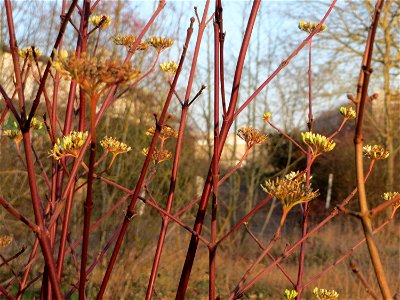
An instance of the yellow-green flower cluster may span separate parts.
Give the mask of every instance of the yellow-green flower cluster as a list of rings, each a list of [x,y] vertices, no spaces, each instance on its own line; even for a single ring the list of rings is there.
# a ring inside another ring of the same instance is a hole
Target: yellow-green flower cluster
[[[154,149],[152,156],[153,163],[160,163],[160,162],[168,160],[172,158],[172,154],[170,151],[166,150],[162,150]],[[145,148],[142,150],[142,154],[146,156],[148,155],[149,148]]]
[[[7,130],[3,131],[3,136],[7,136],[8,138],[12,140],[16,143],[18,144],[22,139],[22,133],[20,129],[9,129],[11,130]]]
[[[161,130],[160,134],[160,138],[165,140],[168,139],[173,138],[177,138],[178,136],[178,131],[171,127],[167,125],[164,125]],[[150,136],[154,135],[155,131],[155,127],[153,126],[147,130],[146,135]]]
[[[42,51],[39,49],[35,47],[32,50],[32,47],[26,47],[28,48],[19,49],[18,52],[19,56],[25,59],[34,60],[34,57],[36,57],[36,59],[42,56]]]
[[[111,18],[110,16],[102,15],[94,15],[96,16],[91,16],[89,19],[89,23],[96,27],[100,28],[98,29],[103,29],[111,25]]]
[[[114,36],[113,39],[114,44],[118,45],[122,45],[128,48],[129,48],[135,43],[136,39],[137,38],[133,35],[122,35],[118,34]]]
[[[39,130],[43,127],[43,123],[44,122],[38,121],[36,117],[33,117],[30,124],[30,128],[34,129]]]
[[[14,121],[13,125],[14,129],[11,129],[3,131],[3,136],[6,136],[12,140],[14,140],[14,142],[18,144],[22,139],[22,133],[18,126],[17,122]],[[40,129],[43,127],[43,123],[39,121],[38,121],[36,117],[33,117],[30,124],[30,128],[39,130]]]
[[[336,145],[337,144],[330,139],[320,134],[316,134],[312,132],[303,132],[302,134],[301,132],[303,142],[309,146],[314,156],[315,157],[325,152],[328,152],[333,150]]]
[[[313,294],[315,295],[318,300],[330,300],[335,299],[339,297],[339,294],[334,290],[318,289],[320,288],[316,287],[313,290]]]
[[[263,119],[264,121],[268,121],[271,117],[271,112],[267,112],[263,114]]]
[[[178,64],[174,61],[169,61],[171,62],[167,62],[160,64],[160,66],[161,70],[168,73],[169,75],[174,74],[175,74],[178,68]]]
[[[86,140],[88,136],[88,132],[80,132],[72,131],[69,135],[65,136],[60,139],[57,139],[57,141],[54,145],[52,150],[49,151],[50,156],[57,160],[59,160],[67,156],[78,157],[80,151]]]
[[[351,107],[340,107],[340,109],[339,110],[342,115],[346,118],[351,119],[355,119],[356,117],[356,111]]]
[[[13,237],[8,235],[4,235],[0,236],[0,248],[4,248],[11,244],[13,240]]]
[[[306,178],[305,174],[299,175],[299,172],[291,172],[282,178],[278,178],[274,180],[265,180],[265,186],[261,185],[264,191],[280,200],[283,206],[284,210],[288,211],[297,204],[302,203],[308,202],[317,197],[319,194],[318,190],[314,191],[312,190],[311,185],[307,186],[306,183]]]
[[[105,136],[100,142],[100,145],[106,150],[104,151],[110,152],[115,156],[119,154],[126,153],[130,151],[131,151],[131,147],[124,143],[119,141],[113,137],[109,137]]]
[[[243,127],[238,130],[237,135],[243,140],[244,140],[249,148],[256,144],[262,144],[266,142],[268,137],[267,136],[267,135],[251,127]]]
[[[318,22],[313,22],[309,21],[309,22],[304,21],[300,21],[298,27],[301,30],[307,33],[311,33],[319,24]],[[318,34],[326,30],[327,28],[328,27],[324,24],[322,24],[318,32],[316,33]]]
[[[387,192],[383,194],[382,197],[385,201],[389,201],[398,196],[399,194],[399,192]],[[400,207],[400,198],[399,200],[393,203],[392,205],[394,209],[396,209]]]
[[[139,77],[140,71],[136,70],[129,64],[123,64],[120,62],[112,60],[107,60],[105,61],[87,57],[85,53],[82,53],[80,57],[76,56],[75,52],[72,52],[69,56],[68,53],[63,52],[59,55],[57,55],[52,63],[55,68],[62,74],[72,78],[78,82],[83,90],[91,96],[97,95],[99,89],[100,90],[104,91],[104,86],[110,86],[114,84],[121,84],[135,79]]]
[[[287,300],[294,300],[298,294],[295,290],[290,290],[286,289],[284,293],[285,296]]]
[[[367,145],[363,147],[363,151],[365,156],[371,159],[382,160],[387,158],[387,157],[391,154],[382,147],[384,146],[378,145]]]
[[[136,40],[136,37],[133,35],[119,35],[114,36],[113,39],[114,44],[118,45],[122,45],[126,47],[128,51],[131,47],[132,47]],[[140,42],[136,49],[142,51],[146,50],[151,46],[146,42]]]
[[[174,40],[172,39],[167,38],[163,37],[149,37],[147,42],[158,51],[160,52],[170,47],[174,44]]]

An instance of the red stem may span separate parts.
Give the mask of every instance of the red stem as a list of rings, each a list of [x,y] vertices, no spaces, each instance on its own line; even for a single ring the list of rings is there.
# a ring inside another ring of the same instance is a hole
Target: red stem
[[[192,71],[190,75],[184,102],[182,106],[182,110],[174,157],[173,165],[171,175],[166,211],[168,214],[171,212],[172,206],[174,200],[176,183],[178,172],[179,161],[180,157],[185,126],[189,107],[188,103],[192,86],[194,71],[196,68],[197,58],[199,51],[200,43],[201,39],[197,39],[196,48],[192,64]],[[154,291],[154,287],[158,272],[159,265],[169,223],[169,218],[165,216],[162,217],[162,222],[155,254],[146,294],[146,300],[151,300]],[[187,49],[193,30],[194,17],[191,20],[190,26],[187,31],[187,35],[184,47]],[[199,30],[199,37],[203,34],[205,27],[203,24]]]
[[[40,234],[37,234],[39,239],[46,266],[48,271],[51,284],[55,299],[62,299],[62,295],[56,272],[55,263],[52,255],[52,251],[47,229],[45,226],[40,204],[39,194],[37,188],[36,175],[34,170],[34,166],[31,145],[30,133],[30,131],[23,132],[23,138],[26,162],[27,166],[28,176],[31,195],[33,208],[35,216],[35,220],[40,230]]]
[[[307,125],[308,127],[308,131],[311,132],[313,128],[312,98],[312,37],[309,41],[309,53],[308,76],[308,97],[309,95],[308,104],[308,121]],[[305,253],[305,242],[303,242],[300,247],[300,256],[298,268],[298,276],[296,286],[297,295],[296,299],[301,300],[302,288],[302,281],[304,269]],[[306,185],[308,188],[311,184],[311,166],[313,162],[311,147],[308,147],[307,154],[307,166],[308,166],[306,174]],[[307,218],[310,210],[310,203],[306,202],[303,207],[302,235],[303,236],[307,234],[308,226]]]

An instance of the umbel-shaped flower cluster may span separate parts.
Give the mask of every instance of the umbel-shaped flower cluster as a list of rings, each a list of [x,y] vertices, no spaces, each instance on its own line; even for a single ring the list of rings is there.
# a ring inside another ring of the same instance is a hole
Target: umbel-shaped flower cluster
[[[319,194],[318,190],[314,191],[312,189],[311,184],[307,186],[306,183],[306,178],[305,174],[300,174],[297,172],[291,172],[282,178],[278,178],[274,180],[266,180],[265,185],[261,185],[264,191],[280,200],[283,206],[283,208],[286,212],[296,205],[300,203],[305,203],[310,201],[318,196]]]
[[[172,158],[172,154],[170,151],[163,149],[164,150],[159,150],[156,148],[155,148],[152,154],[152,159],[154,164],[157,164],[164,161],[168,160]],[[147,156],[149,151],[149,148],[143,148],[142,153],[145,156]]]
[[[13,237],[9,235],[4,235],[0,236],[0,248],[4,248],[11,244],[13,240]]]
[[[59,160],[67,156],[78,157],[80,151],[86,140],[88,136],[88,132],[79,132],[73,131],[68,135],[63,137],[57,140],[52,149],[49,153],[54,159]]]
[[[382,160],[387,158],[387,157],[391,154],[382,147],[384,146],[378,145],[367,145],[363,147],[363,151],[365,156],[371,159]]]
[[[383,194],[382,197],[385,201],[390,201],[399,195],[399,192],[387,192]],[[400,198],[399,201],[394,202],[392,205],[393,209],[396,209],[400,207]]]
[[[245,141],[249,149],[250,148],[256,144],[262,144],[266,142],[268,138],[266,134],[262,133],[262,132],[251,127],[243,127],[238,130],[237,134],[241,139]]]
[[[97,97],[107,88],[115,84],[122,84],[139,77],[140,71],[136,70],[129,64],[123,64],[120,62],[113,60],[99,60],[94,57],[87,57],[86,53],[82,53],[80,57],[77,57],[76,53],[72,52],[68,55],[67,51],[62,51],[60,55],[57,55],[52,63],[54,67],[63,75],[70,77],[78,82],[83,90],[91,97]]]
[[[295,290],[290,290],[286,289],[284,293],[285,296],[287,300],[294,300],[298,294]]]
[[[160,52],[170,47],[174,44],[174,40],[172,39],[167,38],[163,37],[149,37],[147,41],[147,42],[159,52]]]
[[[111,25],[111,18],[110,16],[102,15],[94,15],[89,18],[89,23],[96,27],[100,28],[98,29],[103,29]]]
[[[39,49],[35,47],[27,47],[28,48],[19,49],[18,52],[19,56],[25,59],[32,60],[36,57],[36,59],[42,56],[42,51]]]
[[[319,24],[318,22],[313,22],[309,21],[309,22],[304,21],[300,21],[298,27],[301,30],[307,33],[311,33]],[[318,34],[326,30],[327,28],[328,27],[324,24],[322,24],[318,32],[316,33]]]
[[[322,300],[330,300],[335,299],[339,297],[339,294],[334,290],[320,289],[317,287],[316,286],[313,290],[313,294],[315,295],[317,299]]]
[[[177,138],[178,136],[178,131],[171,127],[167,125],[165,125],[161,128],[160,137],[160,138],[164,140],[172,138]],[[155,132],[155,127],[153,126],[146,131],[146,135],[151,136],[153,136]]]
[[[132,35],[133,34],[123,35],[118,34],[114,36],[113,39],[114,44],[119,45],[125,46],[127,50],[130,50],[136,40],[136,36]],[[150,47],[149,43],[145,42],[140,42],[136,49],[142,51],[146,50]]]
[[[346,118],[351,119],[355,119],[356,117],[356,111],[351,107],[340,107],[339,112]]]
[[[333,150],[336,145],[332,140],[320,134],[316,134],[310,131],[308,132],[301,133],[303,141],[306,144],[310,147],[313,155],[315,157],[325,152],[328,152]]]
[[[160,64],[160,66],[161,70],[165,72],[169,75],[175,74],[178,68],[178,64],[174,61],[169,61],[171,62],[167,62]]]
[[[22,140],[22,133],[18,126],[17,122],[14,121],[13,126],[14,129],[10,129],[3,131],[3,136],[7,136],[8,138],[12,140],[17,144]],[[30,124],[30,128],[33,129],[38,130],[42,128],[43,127],[43,123],[39,121],[38,121],[36,117],[33,117]]]
[[[124,143],[119,141],[113,137],[109,137],[105,136],[100,142],[100,145],[103,147],[106,152],[110,152],[114,155],[116,156],[116,155],[124,153],[131,151],[131,147]]]

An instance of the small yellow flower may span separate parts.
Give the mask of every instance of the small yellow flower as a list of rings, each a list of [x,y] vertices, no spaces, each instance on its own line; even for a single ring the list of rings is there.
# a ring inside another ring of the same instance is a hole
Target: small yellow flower
[[[333,150],[336,145],[337,144],[330,139],[322,135],[313,133],[314,132],[303,132],[305,133],[301,133],[303,141],[306,144],[310,147],[312,152],[314,156],[315,157],[325,152],[328,152]]]
[[[266,142],[268,138],[267,135],[251,127],[243,127],[238,130],[237,135],[243,140],[244,140],[249,148],[256,144],[262,144]]]
[[[4,235],[0,236],[0,248],[4,248],[11,244],[13,240],[13,237],[8,235]]]
[[[172,39],[167,38],[163,37],[149,37],[148,39],[148,43],[158,51],[160,52],[170,47],[174,44],[174,40]]]
[[[351,107],[340,107],[340,109],[339,110],[342,115],[346,118],[351,119],[355,119],[356,117],[356,111]]]
[[[175,74],[178,68],[178,64],[174,61],[169,61],[171,62],[167,62],[160,64],[160,66],[161,70],[168,73],[169,75],[174,74]]]
[[[42,51],[39,49],[35,47],[34,48],[32,51],[32,47],[26,47],[28,48],[19,49],[18,52],[19,56],[23,57],[24,59],[33,60],[34,60],[34,54],[32,53],[35,53],[36,58],[38,58],[42,56]]]
[[[313,294],[315,295],[318,300],[330,300],[335,299],[339,297],[339,294],[334,290],[318,289],[320,288],[316,287],[313,290]]]
[[[399,192],[387,192],[383,194],[382,197],[385,201],[389,201],[398,196],[399,194]],[[394,202],[392,205],[394,209],[396,209],[400,207],[400,198],[399,201]]]
[[[58,138],[55,144],[54,143],[53,149],[49,151],[50,156],[57,160],[59,160],[67,156],[78,157],[80,151],[86,140],[88,136],[88,132],[80,132],[72,131],[69,135],[62,137],[60,141]]]
[[[285,296],[287,300],[294,300],[298,294],[295,290],[290,290],[286,289],[284,293]]]
[[[160,137],[162,139],[177,138],[178,136],[178,131],[171,127],[167,125],[164,125],[161,130]],[[147,130],[146,135],[150,136],[154,135],[155,131],[155,127],[153,126]]]
[[[268,121],[271,117],[271,112],[266,112],[265,114],[264,112],[263,119],[264,121]]]
[[[313,22],[309,21],[309,22],[304,21],[300,21],[298,27],[301,30],[307,33],[311,33],[319,24],[318,22]],[[317,33],[318,34],[326,30],[327,28],[328,27],[324,24],[322,24],[322,25]]]
[[[170,151],[166,150],[162,150],[154,149],[152,156],[153,163],[157,164],[158,163],[168,160],[172,158],[172,154]],[[142,150],[142,154],[146,156],[148,155],[148,152],[149,148],[145,148]]]
[[[380,145],[376,145],[370,146],[372,145],[367,145],[363,147],[363,151],[365,156],[371,159],[382,160],[387,158],[390,154],[390,153],[383,148],[384,147]]]
[[[104,15],[100,15],[98,16],[91,16],[89,19],[89,23],[96,27],[97,27],[101,30],[111,25],[111,17],[109,16]]]
[[[105,136],[100,142],[100,145],[106,150],[104,151],[110,152],[115,156],[119,154],[126,153],[130,151],[131,151],[131,147],[124,143],[119,141],[113,137],[109,137]]]
[[[313,191],[310,184],[308,187],[306,184],[306,178],[305,174],[301,175],[297,172],[291,172],[282,178],[278,178],[274,180],[266,180],[264,187],[262,184],[261,186],[265,192],[275,197],[281,201],[283,208],[287,211],[296,205],[300,203],[308,202],[315,198],[319,195],[319,190]]]

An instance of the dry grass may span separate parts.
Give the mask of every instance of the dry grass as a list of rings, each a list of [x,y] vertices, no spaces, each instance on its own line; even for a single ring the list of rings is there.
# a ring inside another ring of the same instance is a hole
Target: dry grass
[[[304,282],[308,281],[335,261],[362,238],[360,223],[345,216],[340,216],[318,232],[307,242],[307,249]],[[315,286],[338,291],[341,299],[371,299],[349,267],[350,260],[354,260],[362,273],[375,292],[379,295],[379,291],[370,262],[367,248],[364,244],[342,263],[318,280],[307,287],[303,294],[305,299],[313,299],[312,290]],[[155,247],[155,240],[138,252],[134,250],[126,250],[127,260],[120,260],[113,274],[107,293],[107,299],[117,294],[119,299],[144,299]],[[217,293],[225,300],[245,270],[260,251],[257,245],[241,231],[235,238],[230,240],[219,249],[217,264]],[[169,235],[162,259],[156,284],[157,295],[163,299],[174,299],[175,294],[189,238],[189,234],[173,225],[171,228],[174,233]],[[399,246],[400,238],[398,224],[392,223],[381,233],[376,236],[392,293],[400,292],[400,251]],[[283,290],[292,288],[290,284],[278,269],[274,268],[271,272],[256,284],[244,297],[251,299],[283,299]],[[188,292],[187,299],[199,300],[208,299],[208,251],[204,245],[200,245],[192,274]],[[298,237],[299,228],[290,229],[286,228],[286,232],[291,231],[290,235],[285,235],[272,251],[275,256],[279,256],[286,243],[294,243]],[[297,278],[298,252],[285,259],[282,265],[295,282]],[[104,272],[103,267],[95,272],[92,277],[93,281],[92,291],[94,296]],[[262,265],[267,266],[271,260],[267,257]],[[266,244],[270,237],[260,238]]]

